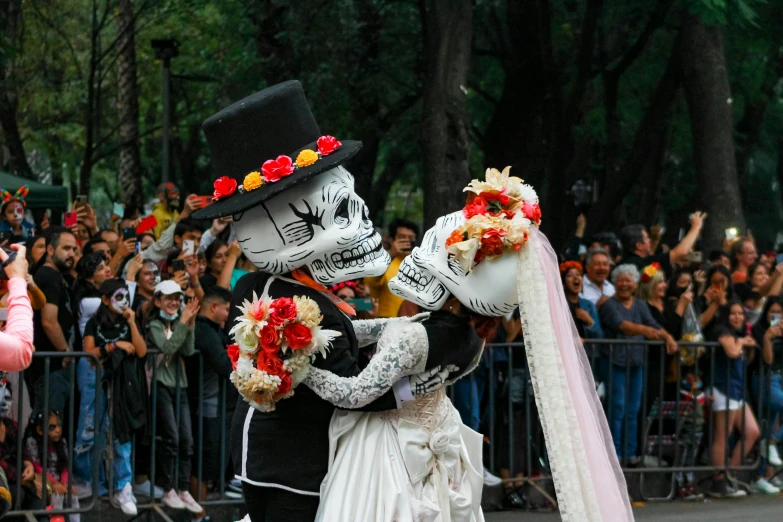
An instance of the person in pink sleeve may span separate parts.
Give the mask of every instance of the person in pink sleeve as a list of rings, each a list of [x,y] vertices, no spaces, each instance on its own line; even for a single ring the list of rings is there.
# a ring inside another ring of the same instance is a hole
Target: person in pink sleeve
[[[20,371],[26,369],[30,364],[34,350],[33,341],[33,311],[27,291],[27,282],[28,266],[25,246],[12,244],[11,248],[17,251],[15,259],[3,268],[8,279],[8,309],[5,329],[0,334],[0,371]],[[0,249],[0,262],[5,264],[9,257],[5,250]]]

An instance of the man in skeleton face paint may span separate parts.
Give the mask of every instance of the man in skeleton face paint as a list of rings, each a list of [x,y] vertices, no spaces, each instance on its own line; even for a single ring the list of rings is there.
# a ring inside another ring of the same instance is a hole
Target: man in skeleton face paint
[[[244,299],[252,301],[254,293],[272,298],[305,296],[316,302],[323,316],[320,327],[340,332],[326,356],[316,355],[310,365],[346,378],[360,374],[356,361],[359,345],[351,318],[352,308],[329,293],[323,285],[385,273],[390,260],[371,221],[365,203],[354,191],[353,175],[341,165],[359,151],[362,143],[320,134],[299,81],[289,81],[269,88],[237,102],[208,119],[203,126],[217,176],[213,204],[194,213],[195,220],[232,216],[235,235],[246,257],[261,270],[241,278],[235,287],[228,325],[234,325]],[[232,433],[233,459],[238,478],[242,480],[251,520],[288,520],[294,522],[314,520],[318,504],[320,484],[326,473],[329,449],[328,431],[334,406],[303,386],[299,386],[292,397],[278,401],[274,412],[263,413],[240,398],[233,416]],[[416,389],[423,393],[442,384],[444,373],[437,368],[427,374],[388,382],[384,393],[363,408],[372,411],[392,410],[413,399]]]

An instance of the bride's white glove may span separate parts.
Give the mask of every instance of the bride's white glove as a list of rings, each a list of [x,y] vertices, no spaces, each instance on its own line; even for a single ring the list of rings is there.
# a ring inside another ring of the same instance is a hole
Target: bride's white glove
[[[433,392],[439,389],[445,385],[450,373],[459,371],[459,368],[454,366],[448,366],[444,368],[437,366],[429,370],[409,377],[411,391],[414,396],[422,396]]]
[[[359,347],[362,348],[378,341],[385,327],[389,324],[401,322],[420,322],[426,319],[430,316],[430,312],[424,312],[411,317],[388,318],[384,318],[360,320],[354,320],[352,323]]]

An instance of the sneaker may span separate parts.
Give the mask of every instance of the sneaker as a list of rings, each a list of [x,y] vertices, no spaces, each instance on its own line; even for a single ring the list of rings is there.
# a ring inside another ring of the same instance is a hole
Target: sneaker
[[[179,497],[174,489],[172,489],[166,492],[165,492],[161,499],[161,502],[163,505],[173,509],[185,509],[185,504]]]
[[[133,496],[131,483],[127,483],[122,490],[116,491],[111,500],[111,504],[116,508],[121,509],[124,514],[131,516],[137,515],[137,507]]]
[[[196,502],[188,491],[180,491],[179,498],[182,502],[185,508],[189,511],[194,514],[199,514],[204,511],[202,507]]]
[[[767,454],[768,464],[772,466],[777,467],[783,466],[783,462],[779,454],[778,449],[776,444],[769,444]]]
[[[237,479],[231,479],[227,484],[227,488],[234,491],[241,493],[243,492],[241,480]]]
[[[747,492],[746,491],[731,484],[726,484],[726,498],[739,498],[747,496]]]
[[[502,479],[492,474],[487,468],[483,468],[483,472],[484,486],[491,487],[499,485],[502,483]]]
[[[783,492],[783,478],[778,476],[776,476],[768,480],[772,485],[782,490]]]
[[[752,492],[762,494],[774,495],[779,494],[781,490],[777,487],[768,482],[765,478],[761,477],[751,483],[750,488]]]
[[[512,487],[505,487],[506,505],[512,509],[526,509],[526,504],[525,500],[521,497],[516,489]]]
[[[74,491],[74,495],[79,499],[83,499],[92,496],[92,489],[90,484],[86,483],[82,483],[76,482],[73,487]]]
[[[224,493],[225,497],[231,499],[238,500],[243,498],[242,494],[235,491],[230,490],[226,490]]]
[[[135,496],[149,497],[150,489],[150,484],[149,479],[144,482],[132,485],[132,490]],[[160,500],[164,495],[163,489],[158,486],[154,486],[154,490],[153,491],[155,499]]]

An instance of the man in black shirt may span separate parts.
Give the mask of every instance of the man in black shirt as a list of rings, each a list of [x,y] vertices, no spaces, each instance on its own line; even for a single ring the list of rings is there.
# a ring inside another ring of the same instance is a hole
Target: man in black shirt
[[[655,254],[650,237],[646,228],[642,225],[628,225],[621,230],[620,237],[623,249],[623,259],[618,262],[618,266],[624,264],[633,264],[641,271],[647,266],[655,262],[661,266],[669,278],[673,272],[674,266],[685,258],[691,252],[700,232],[707,214],[697,211],[690,215],[690,230],[676,246],[667,253]]]
[[[72,299],[69,282],[70,272],[74,265],[77,246],[76,238],[71,231],[60,227],[49,228],[46,238],[46,263],[35,273],[34,280],[46,297],[46,303],[43,309],[34,313],[34,342],[37,352],[67,352],[72,350],[74,334],[74,318],[72,308]],[[30,369],[30,382],[34,384],[44,373],[44,360],[40,358],[34,359]],[[51,359],[51,371],[55,371],[68,364],[68,359]]]

